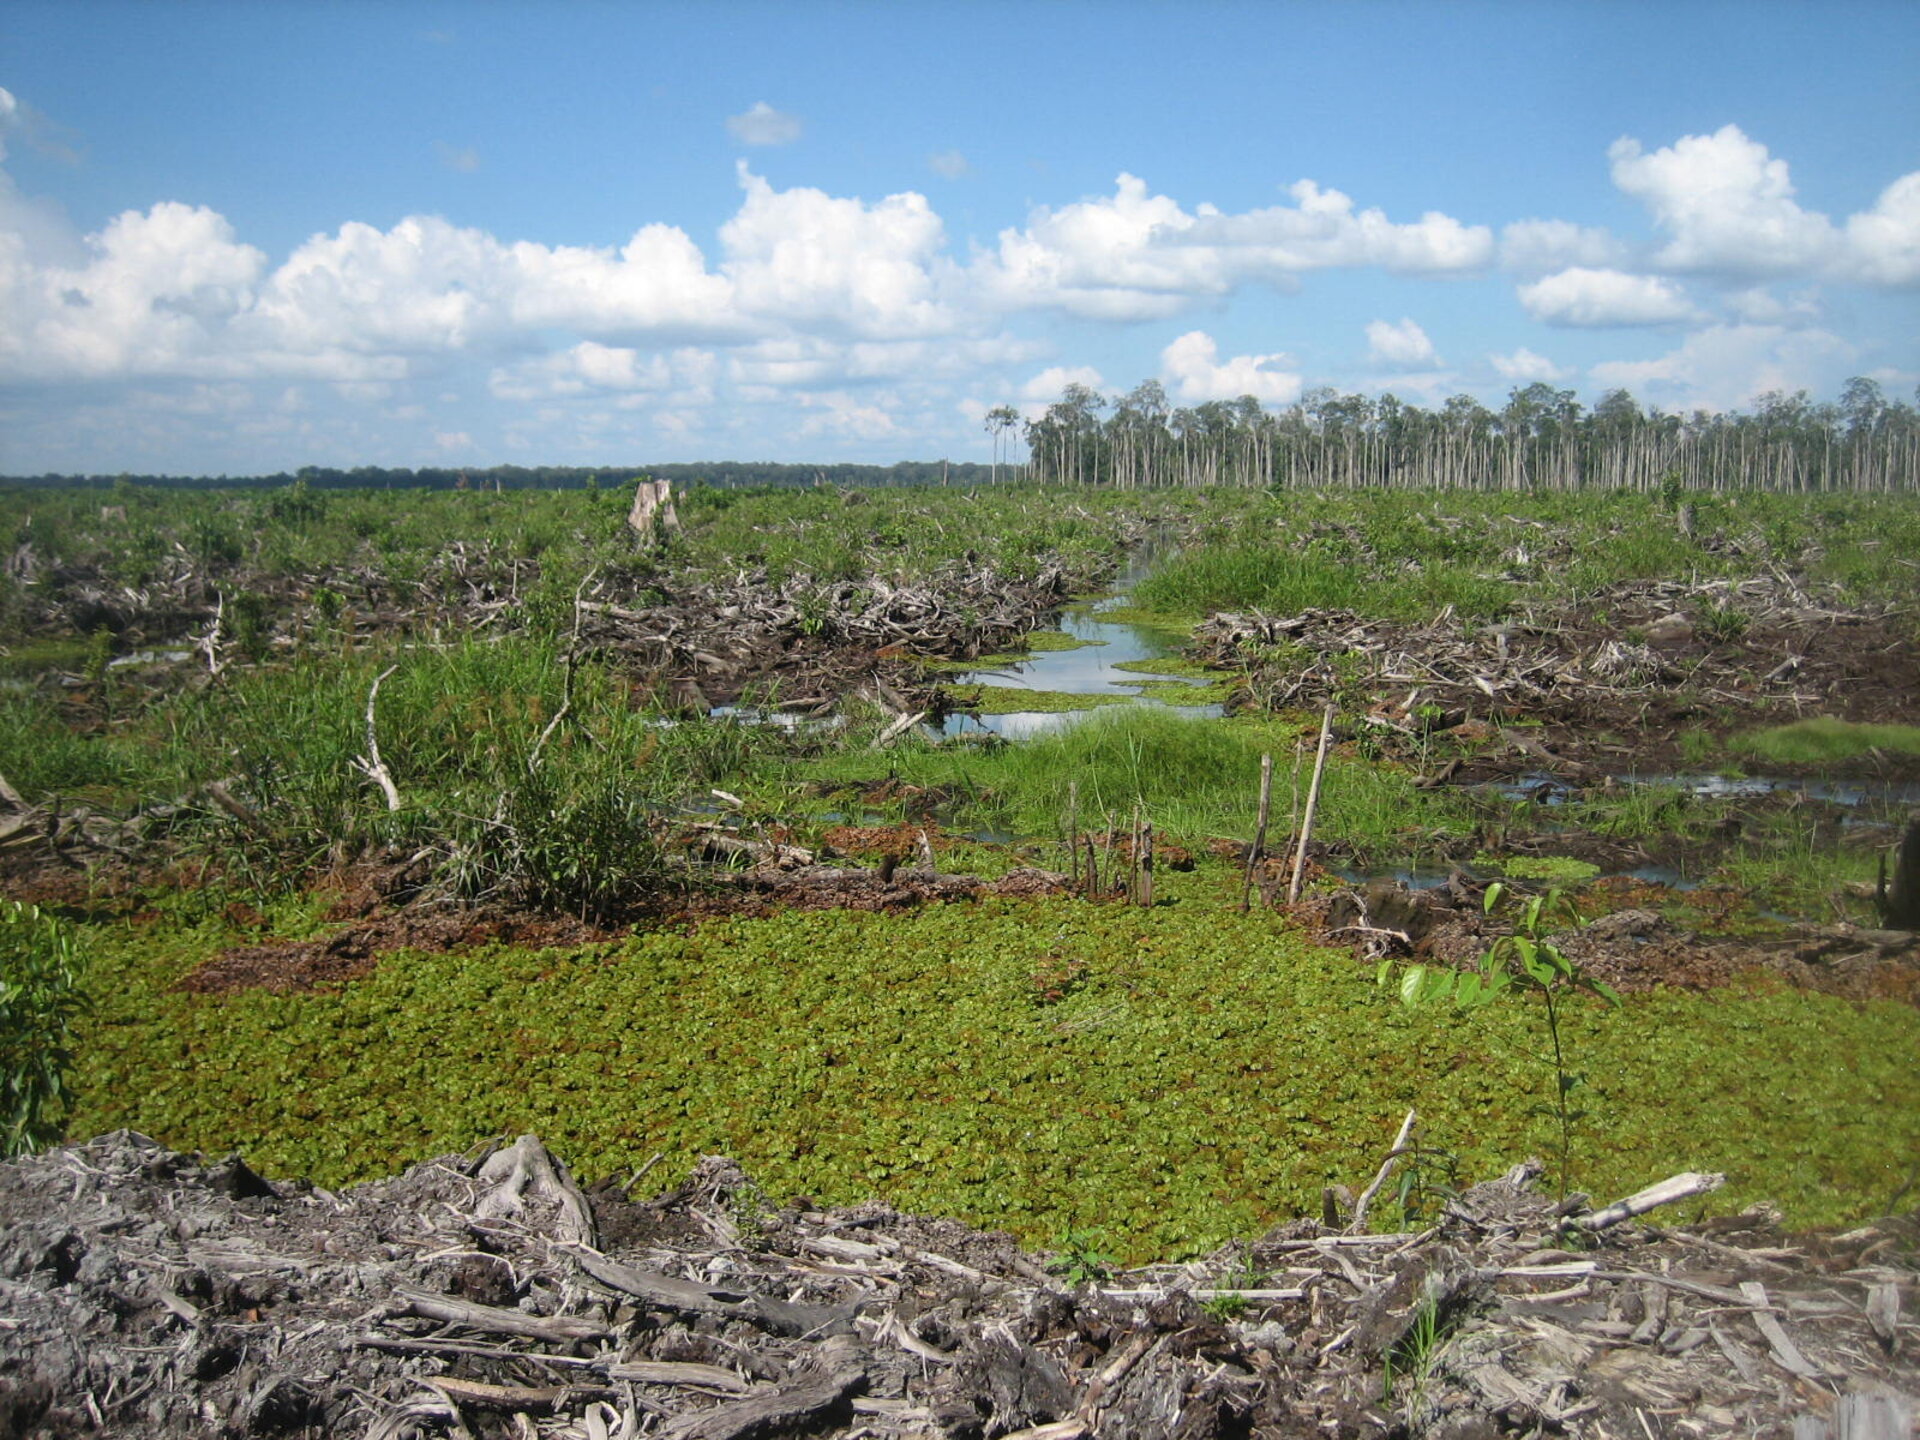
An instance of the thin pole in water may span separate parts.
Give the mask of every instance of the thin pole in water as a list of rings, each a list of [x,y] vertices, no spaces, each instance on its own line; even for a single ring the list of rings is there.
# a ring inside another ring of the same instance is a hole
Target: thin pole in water
[[[1243,893],[1240,908],[1242,914],[1249,913],[1255,870],[1263,852],[1269,819],[1272,783],[1273,759],[1271,752],[1265,752],[1261,758],[1256,828],[1247,856]]]
[[[1329,702],[1325,708],[1316,759],[1300,829],[1294,867],[1288,897],[1289,905],[1297,902],[1302,885],[1308,847],[1330,741],[1334,709],[1333,703]]]

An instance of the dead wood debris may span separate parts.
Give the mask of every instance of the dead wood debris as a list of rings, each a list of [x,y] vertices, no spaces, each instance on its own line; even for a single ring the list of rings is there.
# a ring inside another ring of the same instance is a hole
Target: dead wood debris
[[[581,600],[582,644],[618,658],[624,667],[649,677],[658,694],[694,711],[735,700],[750,687],[780,681],[778,709],[825,714],[858,682],[876,688],[883,704],[901,715],[932,708],[923,690],[910,689],[904,664],[891,665],[891,676],[877,674],[873,657],[900,662],[912,658],[972,659],[1016,644],[1073,595],[1077,579],[1058,564],[1020,581],[981,567],[949,566],[922,584],[904,585],[876,576],[857,581],[771,580],[763,572],[740,574],[724,584],[683,584],[654,604],[638,607],[597,599]]]
[[[1246,699],[1266,709],[1312,709],[1335,699],[1352,711],[1355,685],[1365,689],[1369,702],[1358,721],[1383,739],[1521,716],[1544,721],[1555,741],[1569,738],[1554,729],[1617,720],[1639,728],[1721,707],[1757,714],[1833,713],[1864,720],[1899,719],[1920,676],[1920,650],[1890,612],[1817,602],[1787,576],[1741,580],[1620,582],[1566,609],[1473,625],[1446,610],[1427,623],[1362,619],[1351,611],[1311,609],[1292,616],[1217,613],[1195,630],[1195,653],[1209,664],[1242,671],[1248,677]],[[1566,772],[1566,756],[1535,755]]]
[[[0,1165],[0,1434],[30,1436],[540,1437],[544,1440],[796,1436],[1065,1440],[1235,1436],[1906,1436],[1920,1382],[1914,1303],[1920,1299],[1920,1214],[1833,1234],[1787,1236],[1764,1208],[1675,1230],[1637,1220],[1587,1226],[1532,1190],[1534,1164],[1463,1192],[1421,1233],[1351,1234],[1300,1220],[1199,1262],[1150,1266],[1070,1292],[1004,1236],[868,1205],[849,1210],[773,1209],[733,1163],[713,1157],[660,1199],[637,1203],[614,1186],[586,1193],[534,1137],[334,1194],[303,1183],[269,1184],[236,1158],[208,1162],[124,1132]]]
[[[1885,999],[1920,1005],[1920,934],[1843,925],[1799,925],[1774,936],[1702,935],[1670,921],[1630,888],[1613,887],[1624,907],[1551,935],[1552,941],[1587,973],[1622,991],[1640,993],[1660,986],[1708,991],[1759,971],[1796,987],[1858,1000]],[[1294,913],[1330,941],[1351,946],[1361,959],[1408,958],[1472,971],[1498,936],[1511,933],[1511,925],[1486,914],[1482,905],[1485,883],[1456,872],[1444,885],[1417,889],[1385,876],[1303,902]]]

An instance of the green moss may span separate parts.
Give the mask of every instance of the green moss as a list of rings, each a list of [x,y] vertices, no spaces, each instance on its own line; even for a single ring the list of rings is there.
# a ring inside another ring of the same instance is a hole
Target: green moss
[[[1889,724],[1861,724],[1830,717],[1817,717],[1743,736],[1736,743],[1736,750],[1755,758],[1779,764],[1818,764],[1853,759],[1876,749],[1908,754],[1920,754],[1920,726]]]
[[[1161,658],[1117,662],[1111,667],[1117,670],[1154,676],[1182,676],[1212,680],[1221,678],[1221,672],[1194,660],[1178,656],[1167,656]]]
[[[1165,705],[1180,707],[1193,707],[1226,703],[1231,688],[1225,684],[1193,685],[1174,680],[1145,680],[1130,686],[1140,697]]]
[[[981,684],[957,687],[953,693],[966,709],[985,715],[997,715],[1014,713],[1059,713],[1094,709],[1104,706],[1130,704],[1131,698],[1120,693],[1088,694],[1026,689],[1016,687]]]
[[[1032,653],[1061,652],[1097,646],[1105,642],[1085,640],[1060,631],[1035,630],[1026,637],[1025,651]]]
[[[1574,885],[1599,877],[1601,867],[1571,857],[1559,856],[1521,856],[1501,857],[1483,853],[1475,856],[1475,864],[1515,879],[1538,881],[1558,885]]]
[[[36,676],[50,671],[85,672],[93,645],[85,638],[55,637],[19,641],[0,650],[0,677],[8,678]]]
[[[341,1184],[496,1135],[537,1130],[588,1179],[623,1172],[661,1150],[670,1172],[708,1153],[731,1152],[777,1196],[804,1191],[836,1204],[878,1195],[897,1205],[1008,1227],[1031,1242],[1094,1220],[1134,1258],[1192,1251],[1316,1208],[1325,1183],[1362,1184],[1406,1107],[1419,1105],[1431,1140],[1459,1152],[1466,1175],[1490,1175],[1545,1143],[1536,1016],[1518,1004],[1467,1017],[1404,1014],[1347,954],[1311,948],[1268,913],[1243,917],[1189,876],[1150,912],[1067,900],[938,906],[901,917],[832,911],[720,922],[564,952],[491,948],[460,955],[393,955],[367,978],[322,994],[209,997],[175,992],[171,982],[227,938],[212,930],[98,934],[103,967],[117,976],[82,1035],[80,1134],[129,1125],[177,1146],[240,1150],[268,1171]],[[1683,1168],[1728,1172],[1716,1209],[1772,1198],[1798,1223],[1839,1222],[1878,1212],[1920,1143],[1920,1011],[1778,990],[1630,997],[1622,1012],[1575,1006],[1570,1041],[1591,1075],[1576,1167],[1584,1185],[1612,1196]],[[1672,1075],[1688,1075],[1689,1106],[1672,1106]],[[1048,979],[1066,969],[1080,978],[1065,999]]]

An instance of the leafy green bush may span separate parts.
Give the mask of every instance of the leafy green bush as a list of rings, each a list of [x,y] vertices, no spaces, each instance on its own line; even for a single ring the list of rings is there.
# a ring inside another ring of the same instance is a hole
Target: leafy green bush
[[[67,1077],[75,1059],[71,1046],[73,1023],[90,1005],[81,986],[82,965],[72,932],[55,918],[16,900],[0,900],[0,1155],[15,1156],[59,1138],[64,1109],[71,1100]]]

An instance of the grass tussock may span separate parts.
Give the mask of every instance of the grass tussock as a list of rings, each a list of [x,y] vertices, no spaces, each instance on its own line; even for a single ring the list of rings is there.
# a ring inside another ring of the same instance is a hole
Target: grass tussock
[[[1889,753],[1920,754],[1920,726],[1892,724],[1861,724],[1828,717],[1818,717],[1750,734],[1736,742],[1736,750],[1743,755],[1774,764],[1814,765],[1854,759],[1876,750]]]

